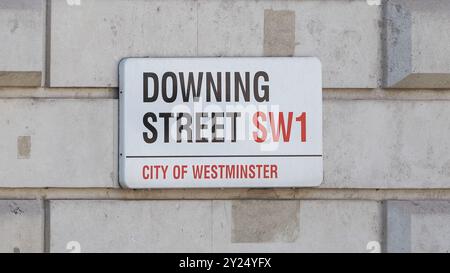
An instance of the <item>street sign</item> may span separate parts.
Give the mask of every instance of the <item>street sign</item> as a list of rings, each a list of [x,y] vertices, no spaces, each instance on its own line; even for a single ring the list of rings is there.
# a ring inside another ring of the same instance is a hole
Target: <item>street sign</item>
[[[321,185],[323,177],[322,140],[322,85],[320,60],[310,57],[281,57],[277,58],[129,58],[122,60],[119,66],[119,178],[121,186],[129,188],[265,187],[309,187]]]

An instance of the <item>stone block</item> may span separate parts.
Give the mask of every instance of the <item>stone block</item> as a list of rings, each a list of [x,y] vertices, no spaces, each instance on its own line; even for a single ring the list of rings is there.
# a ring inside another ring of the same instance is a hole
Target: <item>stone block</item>
[[[426,1],[416,0],[392,0],[386,1],[384,15],[385,29],[384,27],[385,59],[384,72],[385,76],[384,83],[385,87],[400,88],[450,88],[450,55],[448,54],[450,41],[450,31],[447,30],[450,23],[450,2],[446,0],[430,0]]]
[[[450,101],[418,100],[324,100],[324,129],[324,182],[321,187],[328,188],[448,188],[450,184],[450,127],[449,119],[450,113]]]
[[[107,201],[93,200],[89,201],[75,200],[50,201],[50,252],[70,252],[74,245],[82,252],[208,252],[211,248],[211,201],[127,201],[111,200]]]
[[[13,187],[17,188],[26,187],[118,187],[117,176],[117,137],[118,131],[117,100],[109,99],[0,99],[0,150],[0,187]]]
[[[318,200],[238,200],[234,201],[213,201],[213,251],[218,252],[368,252],[367,245],[370,241],[382,244],[382,207],[380,202],[372,201]]]
[[[81,1],[79,5],[71,5],[65,0],[51,0],[51,31],[50,86],[55,87],[118,87],[118,64],[121,59],[127,57],[159,57],[196,56],[196,1],[170,0],[151,1],[143,0],[130,1],[124,0],[109,0]]]
[[[2,44],[2,48],[0,51],[0,86],[24,86],[28,87],[41,86],[42,73],[43,69],[44,52],[45,0],[2,0],[0,3],[0,40]]]
[[[429,252],[446,253],[450,252],[450,201],[433,201],[388,201],[386,204],[386,220],[387,252]]]
[[[0,252],[5,253],[38,253],[44,251],[44,213],[43,202],[38,200],[0,200]]]
[[[366,0],[350,1],[254,1],[239,0],[223,1],[199,1],[198,8],[198,56],[315,56],[321,60],[323,69],[323,88],[375,88],[381,84],[381,55],[382,51],[380,37],[381,29],[381,6],[367,4]]]

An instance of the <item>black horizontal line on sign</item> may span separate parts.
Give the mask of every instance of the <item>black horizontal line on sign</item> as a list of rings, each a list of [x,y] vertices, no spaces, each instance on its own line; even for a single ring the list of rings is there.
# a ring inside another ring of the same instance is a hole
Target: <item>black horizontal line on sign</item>
[[[241,157],[245,158],[245,157],[249,158],[253,157],[257,158],[259,157],[263,158],[272,157],[322,157],[322,155],[174,155],[172,156],[168,155],[166,156],[126,156],[126,158],[237,158]]]

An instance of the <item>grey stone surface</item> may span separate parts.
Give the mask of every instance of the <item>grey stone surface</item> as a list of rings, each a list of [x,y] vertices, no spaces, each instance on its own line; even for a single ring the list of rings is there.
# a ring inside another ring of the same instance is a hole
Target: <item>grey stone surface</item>
[[[0,58],[0,86],[41,86],[41,73],[43,69],[44,21],[44,0],[2,0],[0,3],[0,39],[1,43]]]
[[[230,1],[199,1],[198,16],[199,23],[198,56],[263,56],[266,50],[267,55],[291,55],[292,38],[295,38],[293,56],[316,56],[321,60],[323,69],[323,87],[328,88],[371,88],[376,87],[380,84],[381,72],[381,43],[380,39],[381,27],[381,7],[368,5],[365,0],[349,1],[257,1],[234,0]],[[268,18],[268,13],[284,12],[290,16],[284,19]],[[273,32],[265,32],[267,26],[264,19],[271,23],[270,29],[278,29],[279,35],[269,35]],[[291,34],[291,17],[295,17],[294,35]],[[268,50],[263,47],[268,45],[272,46]]]
[[[446,0],[430,0],[426,1],[416,0],[390,0],[385,3],[384,20],[385,28],[384,32],[385,52],[385,76],[384,85],[388,87],[403,88],[450,88],[450,56],[448,53],[448,46],[450,43],[450,33],[447,28],[450,23],[450,2]]]
[[[44,215],[43,202],[35,200],[0,200],[0,252],[5,253],[15,253],[44,252]]]
[[[367,243],[375,241],[382,245],[382,207],[380,203],[375,201],[316,200],[306,201],[293,201],[244,200],[240,201],[213,201],[213,251],[218,252],[367,252]],[[245,223],[247,227],[239,227]],[[235,237],[241,238],[238,242]]]
[[[450,113],[449,101],[366,100],[365,100],[324,100],[324,130],[324,182],[321,187],[328,188],[448,188],[450,184],[450,127],[449,119]]]
[[[0,187],[117,187],[117,101],[110,99],[87,99],[83,100],[71,99],[0,99],[0,152]]]
[[[340,201],[336,200],[306,201],[274,201],[262,200],[232,201],[205,200],[143,201],[56,200],[50,202],[50,252],[68,252],[68,244],[75,242],[79,245],[81,252],[216,252],[224,251],[237,252],[256,251],[260,252],[287,251],[301,252],[305,251],[320,252],[366,252],[366,246],[369,241],[377,241],[381,243],[381,206],[379,202],[371,201]],[[244,227],[235,228],[240,225],[248,225]],[[235,241],[237,232],[239,240]]]
[[[386,218],[387,252],[431,252],[446,253],[450,252],[450,201],[433,201],[387,201]]]
[[[2,0],[0,3],[0,69],[0,86],[40,86],[41,82],[41,72],[43,68],[44,22],[44,0]]]
[[[0,190],[1,198],[18,200],[0,200],[0,252],[42,252],[45,244],[51,252],[68,252],[79,244],[81,252],[146,251],[193,252],[368,252],[368,246],[380,245],[389,252],[450,252],[450,201],[436,200],[448,198],[450,186],[450,93],[441,89],[450,89],[450,31],[450,0],[387,0],[383,7],[367,4],[378,0],[332,0],[310,1],[284,0],[0,0]],[[166,190],[134,191],[117,189],[117,99],[117,90],[111,87],[117,86],[117,65],[122,57],[160,57],[211,56],[318,56],[323,63],[323,85],[328,91],[324,105],[324,183],[317,189],[286,189]],[[22,200],[29,198],[73,199],[49,201],[48,219],[44,219],[44,206],[42,200]],[[125,201],[121,199],[234,199],[228,200]],[[411,198],[425,201],[360,201],[355,199],[381,200]],[[329,199],[325,200],[233,200],[250,198],[291,199]],[[51,88],[28,88],[42,86],[42,76],[48,77]],[[370,90],[379,86],[414,90]],[[45,59],[48,63],[49,74],[45,75]],[[46,2],[50,8],[47,19],[45,12]],[[116,200],[76,200],[80,198]]]
[[[92,87],[117,86],[118,70],[118,64],[121,59],[127,57],[141,57],[150,56],[155,57],[196,56],[196,1],[170,0],[151,1],[141,0],[132,1],[122,0],[108,0],[82,1],[80,5],[68,5],[66,0],[51,0],[51,62],[50,83],[52,87],[64,87],[73,86]]]
[[[71,242],[78,242],[81,252],[208,252],[211,248],[211,201],[102,201],[63,200],[50,202],[50,252],[68,252],[67,246]]]
[[[324,87],[351,88],[370,88],[379,86],[381,66],[381,46],[379,21],[381,17],[381,8],[377,6],[370,6],[364,0],[352,1],[262,1],[223,0],[209,1],[201,0],[139,1],[111,0],[82,1],[80,6],[68,5],[65,0],[51,0],[51,67],[50,84],[55,87],[84,87],[117,86],[117,68],[120,58],[149,56],[156,57],[215,56],[263,56],[265,45],[267,55],[317,56],[321,59],[324,70]],[[282,19],[267,15],[270,11],[275,14],[286,12],[290,15]]]

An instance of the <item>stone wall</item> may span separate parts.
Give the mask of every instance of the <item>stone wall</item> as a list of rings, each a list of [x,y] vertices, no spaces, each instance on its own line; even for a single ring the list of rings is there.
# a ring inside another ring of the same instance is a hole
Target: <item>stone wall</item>
[[[75,249],[85,252],[113,251],[222,252],[362,252],[378,251],[399,252],[450,252],[450,127],[450,1],[446,0],[285,0],[1,0],[0,8],[0,252],[68,252]],[[118,186],[118,114],[117,65],[123,57],[316,56],[322,61],[324,94],[324,182],[320,187],[303,189],[223,189],[125,190]]]

